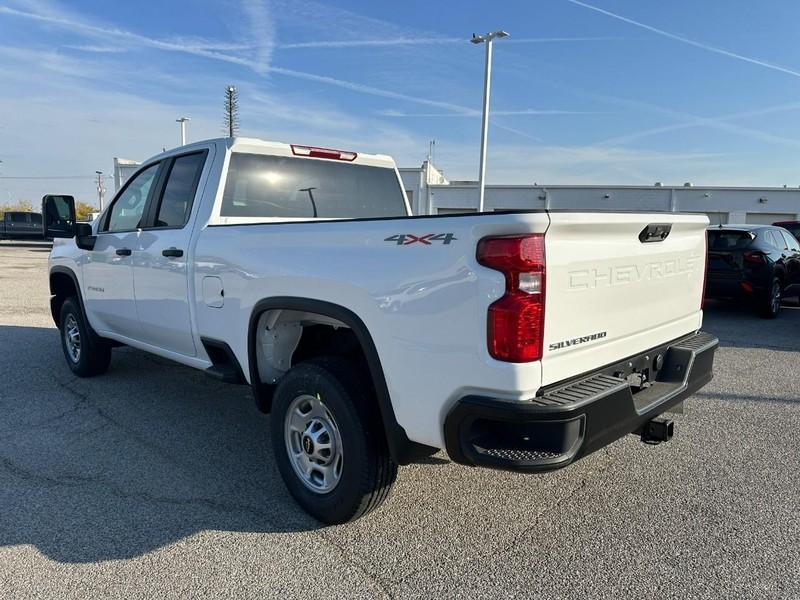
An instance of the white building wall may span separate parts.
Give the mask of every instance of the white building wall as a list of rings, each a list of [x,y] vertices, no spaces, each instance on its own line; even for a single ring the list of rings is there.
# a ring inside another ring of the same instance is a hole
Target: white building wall
[[[711,186],[651,186],[487,185],[485,191],[486,210],[565,209],[670,211],[706,213],[712,222],[755,223],[800,219],[800,188],[752,188]],[[417,199],[430,197],[431,213],[475,212],[478,201],[477,183],[458,182],[426,185],[424,177],[414,178],[413,172],[421,173],[425,166],[419,169],[402,169],[401,173],[408,190],[415,180],[420,186],[412,191]],[[416,202],[414,208],[415,214],[426,214],[424,203]]]

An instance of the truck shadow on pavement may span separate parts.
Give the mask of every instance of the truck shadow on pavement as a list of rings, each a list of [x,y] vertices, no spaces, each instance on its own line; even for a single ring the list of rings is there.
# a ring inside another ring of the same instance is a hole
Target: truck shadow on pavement
[[[32,544],[51,559],[73,563],[134,557],[204,530],[263,532],[303,531],[322,527],[294,504],[284,487],[271,455],[268,417],[257,412],[247,387],[221,384],[207,379],[203,373],[129,348],[116,348],[109,373],[92,379],[75,378],[64,363],[56,329],[9,326],[0,326],[0,372],[4,373],[0,401],[0,545]]]

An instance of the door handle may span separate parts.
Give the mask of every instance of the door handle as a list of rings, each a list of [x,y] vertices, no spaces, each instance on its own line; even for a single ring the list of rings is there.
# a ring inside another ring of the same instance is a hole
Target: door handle
[[[184,253],[183,249],[179,249],[173,247],[162,250],[162,256],[167,257],[173,258],[182,257]]]
[[[116,250],[116,254],[119,256],[130,256],[132,253],[131,249],[127,248],[120,248]]]

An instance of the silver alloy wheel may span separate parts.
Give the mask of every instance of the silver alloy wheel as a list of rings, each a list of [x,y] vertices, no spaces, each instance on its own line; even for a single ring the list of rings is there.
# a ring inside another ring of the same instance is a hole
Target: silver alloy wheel
[[[332,491],[338,484],[341,478],[343,461],[342,442],[338,427],[333,417],[320,398],[309,395],[300,395],[292,401],[285,415],[284,432],[286,447],[290,462],[296,474],[306,487],[317,493],[322,494]]]
[[[73,314],[68,314],[65,320],[63,336],[65,341],[65,346],[70,359],[75,363],[78,363],[80,359],[81,349],[81,339],[80,332],[77,320]]]
[[[776,281],[773,285],[771,301],[772,312],[775,314],[779,313],[781,302],[781,288],[780,283]]]

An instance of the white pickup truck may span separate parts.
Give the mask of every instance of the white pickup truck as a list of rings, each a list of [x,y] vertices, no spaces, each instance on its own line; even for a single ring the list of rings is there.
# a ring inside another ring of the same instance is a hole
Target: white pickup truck
[[[96,375],[108,370],[113,347],[125,344],[205,371],[215,379],[251,386],[258,409],[271,413],[271,436],[276,462],[290,492],[304,508],[323,522],[338,523],[359,517],[384,501],[400,466],[443,449],[458,463],[533,472],[561,468],[631,432],[652,443],[671,438],[672,422],[657,418],[711,380],[716,338],[701,331],[707,217],[681,214],[538,211],[412,217],[394,162],[386,156],[235,138],[200,142],[166,152],[145,162],[91,225],[76,223],[71,196],[46,196],[43,201],[45,235],[56,238],[49,262],[52,313],[69,367],[80,377]]]

